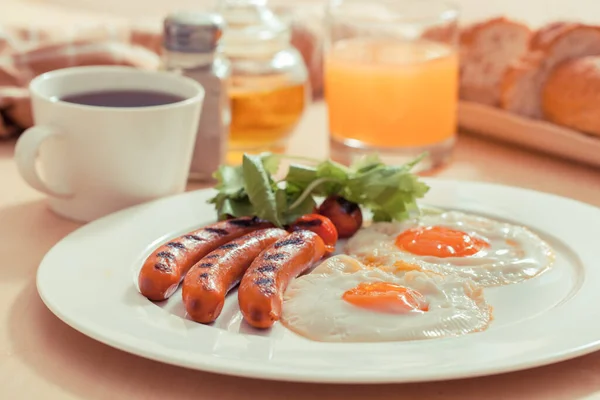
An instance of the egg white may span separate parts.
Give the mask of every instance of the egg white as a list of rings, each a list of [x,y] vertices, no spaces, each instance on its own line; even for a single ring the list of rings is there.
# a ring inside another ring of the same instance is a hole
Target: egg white
[[[327,259],[311,273],[292,281],[284,295],[282,322],[287,328],[312,340],[328,342],[378,342],[428,339],[462,335],[483,330],[488,326],[491,318],[491,310],[483,296],[482,289],[469,280],[452,277],[446,277],[415,271],[391,273],[378,269],[369,269],[350,257],[342,255]],[[343,293],[363,282],[376,282],[378,281],[394,283],[419,291],[429,304],[429,310],[425,312],[414,312],[403,314],[386,313],[360,308],[342,299]]]
[[[355,256],[367,263],[390,266],[402,261],[415,264],[424,270],[446,275],[452,275],[468,278],[483,286],[495,286],[517,283],[541,274],[551,266],[554,260],[553,251],[547,243],[527,228],[460,212],[452,211],[434,215],[428,215],[399,223],[374,223],[356,233],[346,244],[345,253]],[[463,257],[441,257],[416,255],[398,248],[395,244],[396,236],[407,229],[426,226],[441,226],[462,231],[487,241],[491,246],[471,256]]]

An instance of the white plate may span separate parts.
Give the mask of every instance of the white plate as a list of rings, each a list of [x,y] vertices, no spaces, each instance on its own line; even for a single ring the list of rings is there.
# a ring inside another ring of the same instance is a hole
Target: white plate
[[[424,381],[478,376],[517,370],[556,362],[600,349],[600,309],[597,305],[600,270],[598,262],[600,230],[600,209],[571,200],[537,192],[495,185],[429,179],[432,188],[425,200],[430,205],[468,211],[523,224],[537,232],[555,248],[557,255],[556,265],[543,275],[520,284],[486,290],[487,299],[494,308],[494,320],[488,330],[456,338],[419,341],[363,344],[312,342],[294,334],[278,324],[270,332],[255,331],[243,323],[236,304],[236,296],[230,296],[221,316],[214,326],[205,326],[185,319],[179,292],[162,305],[153,304],[136,291],[136,276],[143,260],[160,241],[213,221],[213,209],[204,202],[213,192],[197,191],[131,208],[89,224],[66,237],[47,254],[40,265],[37,278],[38,291],[46,305],[63,321],[87,335],[116,348],[158,361],[196,369],[241,376],[291,381],[365,383]]]
[[[544,121],[522,117],[497,108],[471,102],[461,101],[459,105],[458,118],[460,127],[477,134],[494,138],[553,155],[587,164],[596,167],[600,167],[600,137],[596,137],[574,130]]]

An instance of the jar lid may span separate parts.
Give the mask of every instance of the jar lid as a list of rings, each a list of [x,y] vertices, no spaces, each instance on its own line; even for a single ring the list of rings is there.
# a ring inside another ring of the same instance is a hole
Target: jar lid
[[[231,56],[238,56],[251,53],[273,52],[290,46],[291,34],[290,26],[282,21],[272,10],[267,7],[264,0],[221,0],[218,10],[228,25],[221,42],[225,53]]]
[[[200,12],[181,11],[169,14],[165,19],[163,26],[163,45],[165,49],[172,51],[191,53],[210,53],[214,52],[218,45],[223,33],[226,24],[222,16],[216,13]]]

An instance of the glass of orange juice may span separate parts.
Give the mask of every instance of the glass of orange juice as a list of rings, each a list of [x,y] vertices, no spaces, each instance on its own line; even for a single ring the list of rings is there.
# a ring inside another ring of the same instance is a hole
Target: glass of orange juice
[[[389,163],[402,163],[424,153],[428,154],[418,166],[419,170],[428,170],[442,165],[450,159],[455,139],[459,71],[458,48],[458,9],[451,4],[436,0],[331,0],[326,10],[327,38],[325,45],[325,97],[327,104],[332,158],[347,164],[366,153],[376,152]]]

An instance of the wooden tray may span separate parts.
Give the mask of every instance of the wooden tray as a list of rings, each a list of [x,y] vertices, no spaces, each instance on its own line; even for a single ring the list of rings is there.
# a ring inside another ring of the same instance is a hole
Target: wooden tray
[[[462,101],[459,103],[458,122],[460,127],[473,133],[497,139],[564,158],[580,162],[600,168],[600,138],[584,134],[580,132],[559,126],[548,122],[535,120],[518,116],[500,109],[476,103]]]

